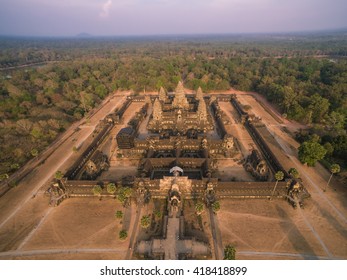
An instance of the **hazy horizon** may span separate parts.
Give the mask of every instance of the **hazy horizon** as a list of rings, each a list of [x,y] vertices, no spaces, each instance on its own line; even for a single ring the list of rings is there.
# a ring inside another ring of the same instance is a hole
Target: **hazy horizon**
[[[347,7],[347,1],[342,0],[189,0],[61,0],[0,0],[0,35],[11,36],[66,37],[76,36],[81,33],[86,33],[96,37],[103,36],[149,36],[164,35],[245,34],[291,33],[325,31],[339,29],[347,29],[347,18],[345,14]]]

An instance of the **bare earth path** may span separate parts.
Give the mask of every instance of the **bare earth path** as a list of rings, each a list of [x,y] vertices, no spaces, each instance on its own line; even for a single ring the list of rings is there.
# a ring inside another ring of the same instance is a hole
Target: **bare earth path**
[[[124,249],[120,249],[94,248],[84,248],[80,249],[58,249],[36,250],[32,250],[14,251],[0,252],[0,259],[5,258],[13,257],[30,256],[38,255],[42,256],[43,255],[64,254],[75,254],[82,253],[86,254],[95,253],[124,253]]]
[[[224,257],[223,247],[222,242],[222,238],[219,227],[219,223],[218,219],[213,212],[211,208],[208,209],[210,221],[212,236],[212,237],[214,244],[215,259],[218,260],[223,259]]]
[[[126,255],[125,259],[129,260],[133,258],[132,257],[137,239],[137,237],[139,229],[139,224],[140,218],[142,211],[142,205],[141,207],[140,205],[136,207],[136,214],[135,219],[132,219],[131,227],[130,228],[129,232],[131,232],[131,234],[129,244],[130,244],[128,249]]]

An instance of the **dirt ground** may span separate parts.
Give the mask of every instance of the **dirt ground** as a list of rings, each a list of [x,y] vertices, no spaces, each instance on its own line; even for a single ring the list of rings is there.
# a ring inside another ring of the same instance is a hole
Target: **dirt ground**
[[[317,215],[315,202],[311,201],[306,209],[302,211],[290,207],[287,202],[280,200],[267,201],[261,200],[254,200],[250,201],[240,200],[221,200],[221,209],[217,216],[220,222],[220,226],[223,244],[233,244],[237,249],[237,259],[321,259],[334,257],[340,259],[347,259],[346,231],[342,229],[336,231],[331,228],[324,228],[325,226]],[[305,220],[307,216],[317,219],[314,227],[321,229],[319,235],[308,227]],[[323,236],[329,251],[331,255],[329,255],[323,247],[319,236]],[[305,216],[301,215],[304,211]]]
[[[218,160],[218,169],[216,173],[213,175],[222,181],[253,181],[255,180],[249,172],[247,172],[243,166],[243,160],[238,157],[233,159],[228,159]]]
[[[124,211],[122,205],[116,200],[112,198],[104,198],[100,200],[97,197],[93,198],[72,198],[65,201],[58,207],[51,209],[49,215],[41,225],[36,230],[30,239],[25,241],[20,250],[27,252],[27,255],[22,256],[23,258],[34,259],[38,258],[57,259],[64,255],[71,259],[86,258],[93,258],[92,255],[119,257],[119,259],[124,259],[126,248],[129,246],[127,241],[120,241],[118,237],[119,231],[126,227],[121,220],[115,218],[115,212],[118,210]],[[111,253],[106,252],[111,249]]]

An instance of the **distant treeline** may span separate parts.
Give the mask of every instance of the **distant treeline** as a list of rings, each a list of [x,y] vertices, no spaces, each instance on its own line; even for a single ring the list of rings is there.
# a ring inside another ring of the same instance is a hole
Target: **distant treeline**
[[[312,129],[309,133],[300,135],[300,139],[304,141],[316,134],[315,139],[330,150],[325,157],[346,165],[347,153],[346,118],[347,114],[347,63],[344,57],[347,53],[346,36],[334,34],[321,36],[283,36],[263,38],[244,37],[182,38],[154,38],[150,41],[142,38],[56,39],[0,38],[0,68],[52,61],[60,61],[44,66],[4,71],[0,71],[0,174],[10,174],[40,152],[74,121],[81,118],[111,92],[117,90],[132,90],[136,93],[144,91],[157,91],[162,85],[169,91],[173,90],[179,80],[183,80],[186,88],[197,89],[200,85],[204,91],[226,90],[232,87],[242,90],[260,92],[277,105],[286,117],[311,125]]]

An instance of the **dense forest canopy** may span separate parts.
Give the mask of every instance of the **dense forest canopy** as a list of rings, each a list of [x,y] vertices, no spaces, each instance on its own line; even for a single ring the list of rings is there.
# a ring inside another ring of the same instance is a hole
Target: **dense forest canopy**
[[[118,90],[132,90],[136,93],[144,91],[157,91],[161,85],[169,91],[173,90],[179,80],[183,80],[186,88],[197,89],[200,85],[205,92],[234,88],[247,91],[257,91],[279,107],[282,113],[288,118],[310,125],[311,129],[309,133],[301,133],[297,138],[302,141],[315,141],[324,146],[326,151],[325,159],[330,162],[336,161],[345,166],[347,162],[347,143],[346,128],[347,106],[347,36],[342,32],[323,34],[299,34],[212,36],[195,36],[96,38],[28,38],[0,37],[0,176],[4,177],[18,169],[29,159],[36,156],[73,122],[80,119],[111,92]]]

